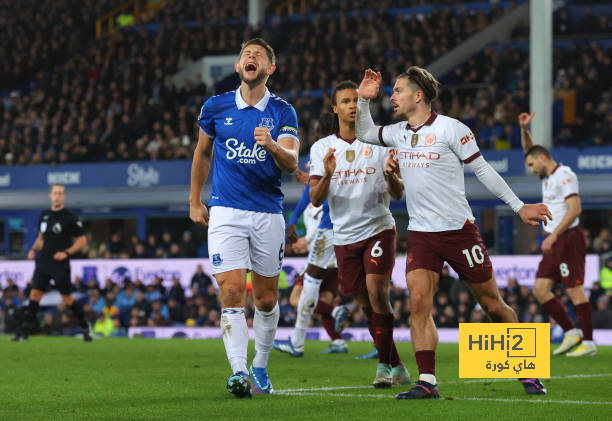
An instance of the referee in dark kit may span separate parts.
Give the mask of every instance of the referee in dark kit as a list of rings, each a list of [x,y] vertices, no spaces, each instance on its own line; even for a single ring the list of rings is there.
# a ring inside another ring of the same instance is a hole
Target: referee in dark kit
[[[83,330],[84,340],[89,343],[92,339],[89,323],[85,320],[82,307],[72,298],[71,270],[69,260],[71,256],[84,248],[86,244],[86,238],[83,232],[82,222],[72,213],[63,207],[66,195],[64,186],[60,184],[53,184],[50,189],[51,209],[43,211],[39,217],[38,226],[39,234],[34,244],[28,253],[28,259],[34,259],[37,252],[41,252],[36,261],[28,307],[24,311],[21,327],[12,341],[22,341],[27,340],[30,333],[35,333],[40,327],[37,314],[42,296],[51,279],[62,296],[63,301],[73,312],[78,319]]]

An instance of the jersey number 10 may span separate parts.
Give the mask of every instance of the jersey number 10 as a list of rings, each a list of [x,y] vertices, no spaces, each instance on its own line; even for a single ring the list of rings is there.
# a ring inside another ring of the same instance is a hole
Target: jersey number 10
[[[462,252],[465,256],[470,268],[474,268],[474,262],[479,265],[484,262],[484,255],[482,249],[479,245],[474,245],[471,249],[471,253],[467,248],[462,250]]]

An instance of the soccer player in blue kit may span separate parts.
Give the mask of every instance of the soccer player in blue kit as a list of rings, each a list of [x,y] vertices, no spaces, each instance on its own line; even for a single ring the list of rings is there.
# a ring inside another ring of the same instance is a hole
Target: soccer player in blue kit
[[[297,168],[299,143],[297,117],[293,106],[267,90],[266,82],[276,69],[274,49],[262,39],[256,38],[243,43],[235,69],[241,80],[240,88],[210,98],[204,103],[199,118],[200,129],[191,172],[190,217],[196,223],[208,226],[208,247],[213,273],[219,286],[219,296],[222,306],[221,329],[227,356],[233,373],[228,379],[227,390],[236,397],[250,397],[252,392],[266,394],[274,392],[267,371],[269,354],[272,348],[280,313],[278,303],[278,280],[284,252],[285,224],[282,212],[281,171],[292,172]],[[256,309],[253,324],[255,336],[255,356],[247,373],[248,330],[245,316],[246,276],[248,270],[252,271],[253,296]],[[210,169],[213,160],[212,186],[208,208],[201,203],[202,190]]]

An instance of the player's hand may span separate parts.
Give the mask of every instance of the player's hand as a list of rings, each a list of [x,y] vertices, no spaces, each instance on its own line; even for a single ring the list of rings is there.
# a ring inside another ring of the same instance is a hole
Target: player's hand
[[[55,253],[53,257],[54,260],[61,261],[65,260],[68,256],[69,255],[65,252],[63,251],[59,251]]]
[[[358,93],[360,97],[367,100],[376,98],[378,94],[379,89],[382,82],[382,77],[380,72],[375,72],[370,69],[366,69],[363,79],[359,87]]]
[[[264,127],[256,127],[254,130],[254,138],[257,144],[265,150],[271,152],[276,146],[277,148],[277,143],[273,140],[270,133],[268,129]]]
[[[298,237],[295,224],[292,224],[287,226],[286,230],[287,236],[287,238],[290,244],[291,244],[295,243],[298,239]]]
[[[534,111],[530,114],[524,112],[518,115],[518,121],[521,128],[527,128],[527,127],[535,114],[535,111]]]
[[[398,174],[399,172],[399,163],[397,157],[397,150],[393,149],[391,149],[385,165],[384,175],[387,177],[391,176],[393,174]]]
[[[196,224],[204,226],[208,226],[209,221],[209,217],[207,209],[201,202],[196,204],[190,204],[190,219]]]
[[[298,181],[299,182],[303,185],[305,186],[308,182],[309,174],[308,172],[302,171],[298,168],[297,170],[296,168],[296,177]]]
[[[27,253],[27,257],[30,261],[31,260],[35,259],[36,255],[36,252],[33,250],[29,250],[28,255]]]
[[[335,148],[329,148],[329,149],[323,160],[324,162],[325,173],[330,176],[335,172],[336,166],[336,159],[334,154],[336,150]]]
[[[548,254],[552,252],[552,247],[555,242],[558,238],[556,234],[552,233],[546,237],[542,243],[542,246],[541,246],[543,253]]]
[[[534,226],[538,226],[540,220],[546,225],[548,220],[552,220],[552,215],[550,211],[546,205],[542,203],[536,204],[526,204],[519,210],[518,214],[521,218],[524,223],[530,225]]]

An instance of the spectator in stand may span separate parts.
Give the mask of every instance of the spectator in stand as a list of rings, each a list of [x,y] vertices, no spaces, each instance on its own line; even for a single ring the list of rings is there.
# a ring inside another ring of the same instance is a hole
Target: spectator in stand
[[[612,308],[610,304],[610,300],[608,296],[602,294],[597,301],[596,309],[593,314],[593,327],[596,329],[612,329]]]
[[[606,253],[612,250],[611,249],[612,241],[610,237],[610,230],[607,228],[603,228],[595,238],[593,239],[592,246],[594,252],[600,254]]]
[[[146,326],[146,318],[142,317],[138,308],[134,307],[130,310],[130,314],[129,327]]]
[[[172,245],[173,244],[171,232],[165,231],[162,235],[162,239],[159,245],[164,251],[167,255],[169,253]]]
[[[162,299],[163,296],[153,283],[151,284],[146,287],[146,291],[144,294],[144,298],[150,303]]]
[[[168,308],[169,320],[171,324],[184,324],[186,318],[185,315],[185,310],[181,303],[174,298],[170,298],[168,301]]]
[[[101,314],[106,306],[106,302],[105,298],[101,297],[100,292],[100,291],[96,289],[92,289],[90,294],[89,303],[93,311],[97,314]]]
[[[166,295],[166,288],[163,284],[163,278],[158,275],[155,275],[153,282],[153,286],[158,290],[162,297]]]
[[[134,247],[132,253],[130,257],[132,258],[141,259],[149,258],[150,256],[146,251],[145,247],[142,243],[138,242]]]
[[[149,234],[147,238],[147,242],[146,249],[147,255],[151,257],[154,256],[155,253],[158,247],[157,242],[156,236],[153,234]]]
[[[114,305],[115,300],[115,296],[116,297],[114,292],[109,292],[106,294],[105,301],[105,305],[102,310],[102,314],[107,317],[112,317],[116,316],[120,313],[119,312],[118,308]]]
[[[172,286],[169,291],[168,294],[168,298],[176,300],[179,304],[184,304],[185,302],[185,293],[183,288],[178,278],[177,277],[173,277],[172,282]]]
[[[212,280],[210,276],[205,273],[201,264],[196,265],[196,271],[192,277],[190,286],[192,288],[196,288],[200,291],[205,292],[208,288],[208,287],[212,285]]]
[[[196,252],[196,248],[194,244],[192,239],[192,235],[190,231],[184,231],[180,245],[182,251],[183,257],[190,258],[195,258],[197,254]]]
[[[147,319],[152,309],[150,302],[145,299],[145,294],[141,291],[136,292],[136,299],[134,305],[131,310],[136,309],[138,310],[138,317],[142,319]]]
[[[169,252],[167,253],[167,257],[170,258],[174,259],[181,258],[185,257],[178,244],[174,243],[173,242],[170,246]]]
[[[112,256],[118,256],[126,247],[125,243],[123,239],[123,231],[117,231],[111,235],[111,239],[108,244],[107,247]]]

